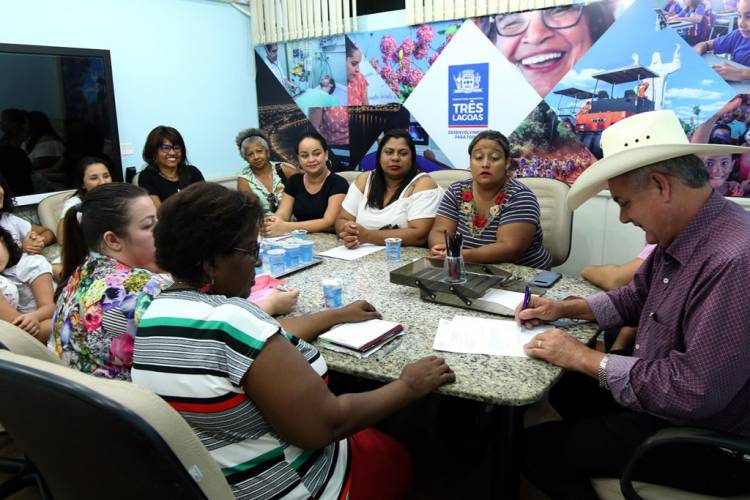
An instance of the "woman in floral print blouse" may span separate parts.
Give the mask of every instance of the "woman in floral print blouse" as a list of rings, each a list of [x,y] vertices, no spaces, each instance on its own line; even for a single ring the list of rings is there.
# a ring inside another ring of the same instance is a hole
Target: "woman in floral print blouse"
[[[472,179],[453,183],[447,190],[442,200],[432,229],[427,240],[432,257],[443,257],[445,253],[445,232],[463,234],[464,249],[463,254],[466,261],[484,263],[510,262],[542,269],[549,269],[551,262],[550,254],[543,246],[539,204],[533,192],[527,187],[508,176],[509,158],[509,146],[507,138],[499,132],[488,130],[480,133],[470,142],[469,150]]]
[[[50,341],[58,355],[69,365],[81,371],[104,377],[129,380],[135,331],[141,314],[160,291],[169,284],[165,278],[157,274],[153,236],[153,230],[156,223],[156,208],[146,192],[132,184],[114,183],[99,186],[89,192],[82,204],[68,211],[64,219],[65,244],[63,251],[63,269],[61,283],[67,283],[59,289],[53,324],[53,334]]]

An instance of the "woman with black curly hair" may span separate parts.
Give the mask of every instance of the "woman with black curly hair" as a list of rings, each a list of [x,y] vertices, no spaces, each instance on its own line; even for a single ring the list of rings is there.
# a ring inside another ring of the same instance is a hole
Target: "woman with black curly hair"
[[[252,192],[257,196],[267,216],[274,214],[280,205],[287,179],[298,172],[295,167],[287,163],[270,161],[270,142],[262,129],[250,128],[240,132],[235,139],[240,155],[249,165],[242,170],[237,179],[237,191]]]
[[[335,396],[326,386],[327,366],[323,357],[310,342],[336,323],[357,322],[379,316],[368,302],[359,301],[343,307],[278,322],[246,299],[259,261],[258,234],[264,211],[256,198],[212,183],[194,185],[168,200],[161,209],[155,237],[157,263],[175,277],[175,284],[152,302],[138,327],[134,349],[133,381],[157,393],[181,413],[207,446],[238,498],[403,498],[409,493],[411,466],[406,449],[391,437],[367,427],[455,378],[445,360],[431,356],[405,366],[399,379],[373,391]]]

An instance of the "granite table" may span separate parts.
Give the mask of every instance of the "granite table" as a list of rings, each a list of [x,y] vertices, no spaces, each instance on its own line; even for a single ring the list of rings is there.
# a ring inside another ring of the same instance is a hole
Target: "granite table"
[[[293,315],[312,313],[321,310],[323,298],[321,281],[326,278],[338,278],[342,281],[345,303],[360,299],[369,300],[383,315],[384,319],[401,322],[406,333],[367,359],[361,359],[321,348],[329,368],[334,371],[373,380],[386,382],[398,378],[404,365],[426,356],[435,355],[443,356],[456,374],[456,381],[439,389],[440,394],[492,404],[495,408],[497,427],[497,457],[493,457],[493,469],[500,476],[493,479],[494,497],[510,498],[517,496],[518,471],[515,456],[515,437],[520,429],[523,412],[527,406],[541,399],[562,374],[563,370],[543,361],[524,358],[437,352],[432,349],[435,332],[440,318],[451,318],[456,314],[498,319],[499,316],[420,300],[419,289],[390,283],[388,267],[383,250],[353,261],[325,258],[323,263],[288,276],[288,286],[301,289],[300,299]],[[560,299],[570,296],[584,296],[599,290],[590,284],[574,277],[564,276],[545,294],[547,298]],[[595,323],[580,323],[565,327],[569,333],[585,343],[593,342],[600,330]],[[313,234],[308,237],[314,241],[316,254],[341,244],[333,234]],[[510,264],[501,264],[501,268],[525,280],[530,279],[538,270]],[[426,248],[404,247],[401,254],[401,264],[429,255]]]

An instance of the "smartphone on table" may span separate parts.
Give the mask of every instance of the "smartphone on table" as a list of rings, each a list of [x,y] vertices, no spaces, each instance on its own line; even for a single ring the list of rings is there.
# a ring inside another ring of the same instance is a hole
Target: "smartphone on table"
[[[561,278],[561,274],[553,271],[543,271],[538,273],[529,281],[529,285],[536,286],[544,288],[548,288],[552,286]]]

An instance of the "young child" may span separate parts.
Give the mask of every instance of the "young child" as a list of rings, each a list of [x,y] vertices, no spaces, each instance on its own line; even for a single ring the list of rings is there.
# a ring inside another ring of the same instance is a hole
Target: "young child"
[[[0,287],[5,302],[0,307],[0,318],[22,328],[41,341],[46,342],[51,330],[51,320],[54,309],[53,296],[54,292],[51,266],[43,256],[24,254],[10,232],[0,226],[0,278]]]

